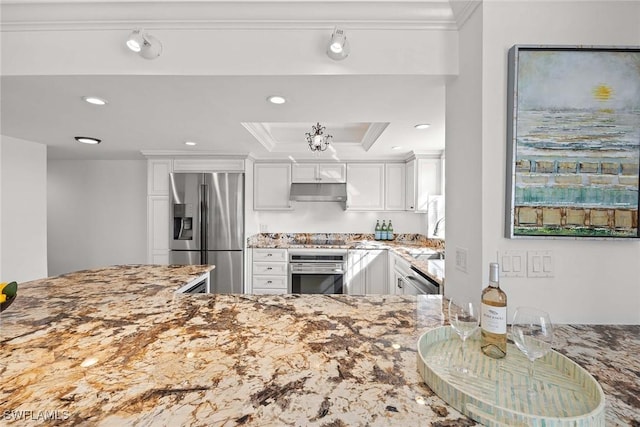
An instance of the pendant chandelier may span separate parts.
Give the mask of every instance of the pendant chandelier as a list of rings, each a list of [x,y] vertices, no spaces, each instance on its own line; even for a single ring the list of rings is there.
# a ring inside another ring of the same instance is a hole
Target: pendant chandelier
[[[309,147],[313,152],[318,151],[325,151],[328,147],[332,139],[332,135],[324,133],[325,128],[318,123],[312,127],[312,132],[306,133],[306,137]]]

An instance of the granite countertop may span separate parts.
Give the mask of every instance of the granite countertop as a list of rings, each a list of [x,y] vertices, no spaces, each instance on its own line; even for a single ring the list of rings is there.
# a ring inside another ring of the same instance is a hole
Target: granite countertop
[[[416,258],[419,254],[440,252],[444,258],[444,241],[440,239],[431,239],[418,234],[397,234],[394,239],[389,241],[383,241],[375,240],[372,234],[331,233],[323,234],[295,233],[262,233],[249,237],[247,247],[252,248],[270,248],[293,249],[305,248],[332,249],[359,249],[363,250],[378,249],[386,249],[391,251],[406,260],[412,265],[441,286],[444,284],[445,274],[444,259],[432,259]]]
[[[416,341],[423,332],[446,323],[441,296],[253,295],[175,294],[176,289],[207,271],[207,267],[143,266],[114,266],[20,284],[17,300],[1,315],[0,406],[5,424],[34,425],[53,418],[54,425],[76,425],[339,426],[417,426],[472,426],[477,425],[446,404],[421,382],[417,369]],[[607,425],[638,425],[640,421],[640,359],[640,326],[559,326],[558,350],[582,365],[600,381],[607,397]]]

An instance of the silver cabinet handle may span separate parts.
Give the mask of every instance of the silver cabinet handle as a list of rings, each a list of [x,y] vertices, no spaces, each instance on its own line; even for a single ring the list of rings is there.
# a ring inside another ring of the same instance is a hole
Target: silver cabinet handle
[[[270,267],[267,267],[266,270],[271,270],[274,268]]]
[[[272,253],[268,253],[267,256],[268,257],[270,257],[274,255]]]
[[[265,283],[270,284],[273,282],[270,280],[269,280]]]

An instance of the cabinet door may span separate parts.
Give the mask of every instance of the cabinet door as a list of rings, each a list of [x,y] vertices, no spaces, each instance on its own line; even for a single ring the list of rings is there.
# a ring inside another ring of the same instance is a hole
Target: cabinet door
[[[384,210],[384,172],[385,168],[383,163],[347,164],[347,190],[348,194],[347,207],[350,210],[376,210],[380,211]]]
[[[169,173],[172,172],[172,159],[151,159],[147,161],[147,176],[148,180],[147,193],[148,196],[169,196]]]
[[[346,293],[350,295],[365,295],[366,269],[366,257],[367,251],[363,250],[348,250],[347,273],[345,278],[346,288]]]
[[[301,164],[297,163],[292,166],[292,177],[291,181],[297,183],[313,183],[317,182],[318,178],[317,171],[317,164]]]
[[[148,244],[147,253],[147,259],[149,263],[156,264],[168,264],[169,256],[169,196],[148,196],[148,221],[147,240]]]
[[[341,163],[342,164],[319,164],[317,174],[319,181],[324,182],[337,182],[342,183],[346,182],[346,165]]]
[[[417,162],[417,187],[416,210],[422,212],[428,211],[428,196],[442,195],[441,184],[441,159],[419,159]]]
[[[406,206],[406,210],[411,211],[416,211],[416,161],[412,160],[406,164],[406,201],[405,199]]]
[[[366,257],[366,285],[365,294],[387,294],[389,290],[388,287],[388,265],[387,250],[368,250]]]
[[[405,165],[401,163],[397,164],[385,164],[385,210],[396,210],[400,211],[405,210],[405,193],[406,191],[405,187],[406,177]]]
[[[269,163],[256,163],[254,166],[254,210],[291,210],[292,208],[289,200],[289,196],[291,180],[291,164]]]

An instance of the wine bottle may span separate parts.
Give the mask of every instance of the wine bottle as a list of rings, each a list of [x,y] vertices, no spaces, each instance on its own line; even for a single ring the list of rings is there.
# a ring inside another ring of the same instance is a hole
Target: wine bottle
[[[387,228],[387,240],[392,240],[394,239],[392,222],[390,219]]]
[[[501,358],[505,357],[507,349],[507,330],[506,326],[507,302],[507,295],[499,286],[499,263],[490,263],[489,285],[482,291],[481,300],[481,349],[483,353],[493,358]]]
[[[387,238],[387,229],[386,220],[383,220],[383,223],[381,227],[381,240],[386,240]]]
[[[375,240],[380,240],[381,238],[381,227],[379,221],[379,220],[376,221],[375,230]]]

